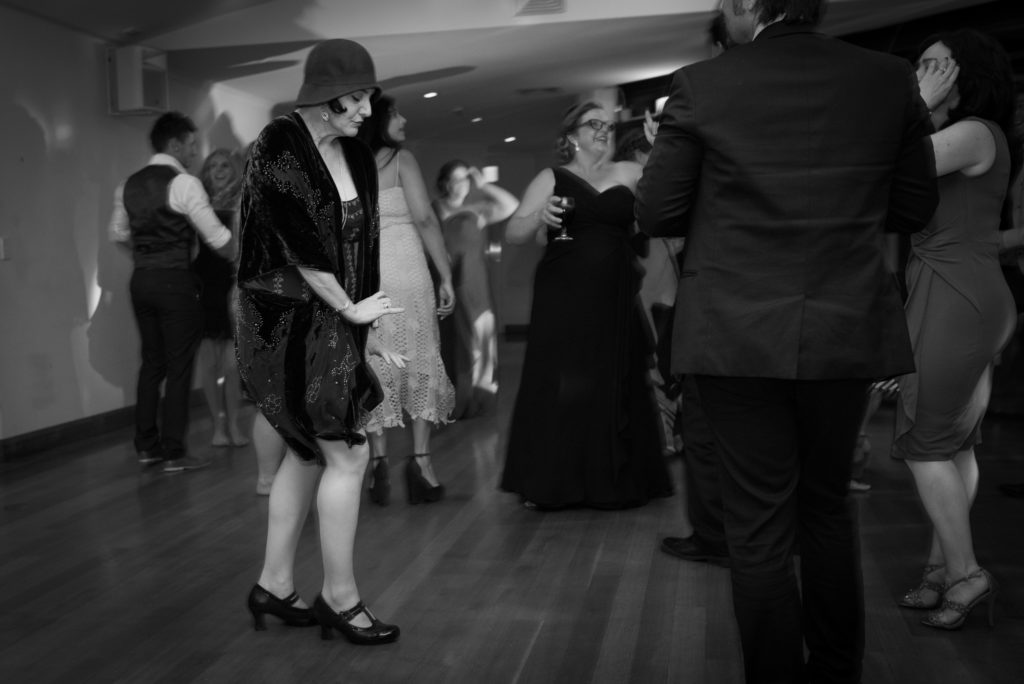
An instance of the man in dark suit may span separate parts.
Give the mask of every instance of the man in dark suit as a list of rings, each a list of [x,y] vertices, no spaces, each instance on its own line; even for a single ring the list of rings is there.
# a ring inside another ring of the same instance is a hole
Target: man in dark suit
[[[883,229],[909,233],[925,227],[937,204],[929,120],[910,65],[893,57],[860,49],[815,32],[823,0],[723,0],[721,10],[735,47],[717,58],[682,68],[674,76],[653,149],[636,194],[639,227],[650,236],[687,236],[674,323],[673,372],[693,374],[718,445],[735,612],[740,631],[747,682],[860,682],[863,653],[863,600],[856,534],[846,499],[853,451],[871,380],[913,371],[913,359],[898,288],[883,261]],[[797,545],[801,555],[799,592],[793,559]]]

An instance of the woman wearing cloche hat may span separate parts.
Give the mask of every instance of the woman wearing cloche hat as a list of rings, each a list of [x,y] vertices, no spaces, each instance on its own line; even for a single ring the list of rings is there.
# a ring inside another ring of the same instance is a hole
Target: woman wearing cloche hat
[[[370,456],[363,428],[369,412],[381,401],[382,391],[365,357],[373,353],[399,366],[403,358],[376,346],[367,328],[383,315],[402,313],[379,288],[377,175],[373,156],[364,144],[353,139],[379,91],[372,60],[364,47],[352,41],[337,39],[317,43],[308,56],[295,112],[268,123],[253,145],[244,178],[241,214],[237,356],[244,389],[288,448],[270,492],[267,541],[262,572],[247,601],[257,630],[263,630],[268,613],[295,627],[320,624],[323,639],[332,638],[335,628],[354,644],[381,644],[398,639],[399,627],[380,622],[361,601],[353,573],[353,552],[362,479]],[[293,572],[296,546],[315,492],[324,572],[322,591],[310,609],[295,593]]]

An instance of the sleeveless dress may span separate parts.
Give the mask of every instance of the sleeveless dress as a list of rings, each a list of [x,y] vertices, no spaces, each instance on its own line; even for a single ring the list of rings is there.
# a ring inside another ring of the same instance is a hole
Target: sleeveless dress
[[[892,455],[896,458],[916,460],[947,460],[981,442],[980,427],[990,396],[993,359],[1011,338],[1016,322],[1016,306],[1000,269],[998,250],[1000,215],[1009,180],[1010,163],[1008,145],[1000,128],[991,122],[975,119],[985,124],[996,139],[997,155],[991,169],[981,176],[972,178],[956,172],[938,178],[940,202],[930,225],[912,237],[912,250],[907,268],[908,298],[906,312],[917,372],[899,377],[900,393]]]
[[[533,302],[520,388],[513,413],[501,486],[542,508],[577,506],[616,508],[641,505],[653,497],[669,496],[672,490],[658,435],[659,425],[653,393],[646,380],[651,351],[638,298],[640,274],[629,240],[633,217],[634,194],[623,185],[600,192],[566,169],[554,168],[556,195],[576,198],[575,216],[567,226],[573,241],[556,241],[554,230],[535,273]]]
[[[455,402],[455,391],[446,373],[440,352],[434,288],[429,272],[422,242],[412,220],[402,187],[396,186],[379,191],[379,202],[381,218],[380,251],[381,288],[391,299],[393,306],[406,309],[403,313],[384,316],[370,334],[376,335],[381,345],[407,357],[406,368],[399,368],[376,356],[369,357],[369,362],[384,389],[384,400],[371,414],[366,430],[372,431],[404,425],[403,411],[414,419],[423,419],[433,423],[447,423]]]

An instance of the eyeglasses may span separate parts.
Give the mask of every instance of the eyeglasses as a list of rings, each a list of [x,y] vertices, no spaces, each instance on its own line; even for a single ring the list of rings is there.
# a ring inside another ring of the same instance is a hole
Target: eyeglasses
[[[613,122],[607,122],[596,119],[589,119],[578,124],[577,128],[588,126],[596,132],[599,133],[606,130],[613,133],[616,129],[616,124]]]

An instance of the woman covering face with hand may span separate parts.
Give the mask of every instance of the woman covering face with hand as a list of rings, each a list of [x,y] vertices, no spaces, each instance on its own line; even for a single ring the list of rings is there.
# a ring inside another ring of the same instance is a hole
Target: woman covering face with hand
[[[959,629],[974,606],[988,601],[990,611],[997,589],[994,578],[977,563],[968,515],[979,485],[975,450],[990,394],[994,359],[1012,336],[1016,320],[1015,305],[999,266],[1000,219],[1010,181],[1020,166],[1020,147],[1013,134],[1013,79],[1007,56],[996,40],[972,30],[960,30],[929,38],[917,64],[920,89],[938,132],[932,135],[941,204],[928,228],[911,236],[912,249],[907,268],[908,299],[906,310],[917,372],[899,378],[899,398],[893,455],[906,461],[934,530],[921,583],[899,601],[903,607],[929,610],[922,622],[929,627]]]

